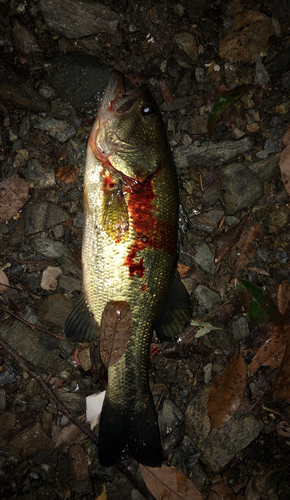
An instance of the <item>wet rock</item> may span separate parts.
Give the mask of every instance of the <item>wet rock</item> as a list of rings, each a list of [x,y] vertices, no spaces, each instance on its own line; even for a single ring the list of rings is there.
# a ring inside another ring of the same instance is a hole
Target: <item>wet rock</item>
[[[5,386],[5,385],[15,381],[16,379],[16,375],[12,368],[8,368],[3,370],[0,372],[0,386]]]
[[[215,228],[217,228],[224,214],[225,213],[221,210],[217,209],[213,209],[206,212],[200,214],[194,217],[190,217],[191,226],[199,230],[204,232],[209,233],[213,232]]]
[[[55,327],[62,329],[65,321],[74,303],[74,299],[69,299],[61,294],[54,294],[39,302],[38,307],[38,316],[40,321],[44,324],[48,326]]]
[[[43,202],[41,203],[36,203],[28,205],[24,212],[24,222],[25,234],[28,236],[43,231],[44,229],[48,229],[69,219],[69,214],[63,209],[57,205],[50,203]]]
[[[209,388],[205,388],[199,391],[187,408],[185,414],[185,430],[189,437],[197,442],[197,447],[201,453],[200,457],[200,461],[208,467],[215,473],[219,472],[231,459],[239,453],[255,439],[263,429],[262,421],[257,416],[238,410],[234,416],[227,422],[215,429],[209,434],[210,426],[209,419],[207,415],[206,404],[209,392]]]
[[[27,428],[20,432],[8,442],[9,449],[14,456],[21,459],[24,449],[26,456],[33,455],[41,450],[50,450],[54,448],[54,444],[50,438],[46,436],[39,422],[37,422],[32,426]]]
[[[184,417],[183,413],[179,409],[173,402],[171,399],[166,399],[163,404],[161,409],[159,413],[158,419],[161,435],[165,436],[169,434],[182,424]]]
[[[43,272],[41,282],[41,286],[44,290],[53,291],[57,288],[58,284],[58,280],[57,280],[59,276],[62,272],[62,270],[60,267],[56,267],[48,266]]]
[[[87,348],[79,352],[78,353],[78,359],[83,369],[83,370],[87,371],[90,370],[92,364],[90,351],[90,347]]]
[[[251,141],[247,136],[238,141],[226,141],[218,143],[210,143],[207,148],[207,145],[201,146],[197,146],[194,144],[187,147],[185,146],[179,146],[174,151],[174,156],[177,168],[184,168],[194,166],[194,165],[211,167],[216,166],[220,166],[221,163],[226,162],[233,158],[238,154],[242,153],[244,154],[252,149],[252,145]]]
[[[103,32],[107,32],[113,34],[117,28],[119,21],[119,15],[103,4],[84,0],[80,2],[77,0],[63,0],[60,2],[57,0],[40,0],[39,7],[46,23],[52,30],[69,38],[80,38]]]
[[[36,325],[38,320],[37,316],[35,314],[29,307],[30,306],[26,306],[25,310],[25,314],[23,315],[23,319],[34,325]]]
[[[249,336],[250,334],[249,327],[247,319],[243,316],[239,316],[241,317],[235,318],[233,319],[231,323],[233,337],[235,341],[240,341],[244,342]]]
[[[57,91],[75,105],[77,109],[90,114],[95,115],[103,93],[109,79],[110,71],[110,67],[105,67],[99,63],[95,56],[76,54],[63,54],[52,60],[47,68],[48,73],[46,78]]]
[[[39,161],[35,159],[29,160],[26,168],[24,172],[24,176],[26,181],[28,182],[30,187],[35,188],[49,188],[56,185],[55,178],[55,173],[53,168],[48,165],[44,165]]]
[[[282,148],[280,147],[276,144],[270,139],[269,139],[265,141],[264,149],[269,153],[277,153],[282,151]]]
[[[89,479],[83,479],[85,480],[77,481],[71,481],[70,483],[70,487],[71,491],[77,493],[77,494],[88,495],[92,492],[92,487],[91,480]]]
[[[60,388],[55,390],[55,392],[57,396],[63,403],[67,408],[70,411],[75,412],[79,412],[84,410],[85,408],[85,401],[86,399],[84,395],[79,394],[76,392],[68,392],[68,388]]]
[[[281,228],[287,224],[289,219],[289,207],[287,206],[282,206],[278,208],[280,209],[275,210],[269,214],[269,228],[272,232],[276,232]]]
[[[39,385],[38,383],[35,379],[31,379],[28,383],[26,387],[25,394],[29,397],[31,397],[37,394],[39,389]]]
[[[31,54],[35,52],[42,52],[42,50],[39,46],[34,36],[27,28],[23,27],[20,23],[16,22],[14,26],[13,31],[14,42],[16,46],[22,54],[26,55]]]
[[[64,121],[53,118],[47,117],[48,118],[43,118],[39,116],[33,115],[31,118],[31,125],[39,129],[48,133],[52,137],[62,143],[66,142],[70,138],[75,135],[76,131],[70,124]]]
[[[68,252],[68,248],[62,243],[59,241],[55,241],[51,239],[47,238],[35,238],[31,243],[31,244],[35,251],[39,252],[39,253],[48,258],[59,258],[63,256],[64,254]]]
[[[259,61],[256,64],[256,72],[255,76],[254,83],[259,85],[263,85],[269,81],[270,81],[270,77],[264,65]]]
[[[29,399],[29,411],[39,411],[47,405],[47,401],[46,401],[39,395],[35,395]]]
[[[75,227],[82,228],[83,226],[83,212],[77,212],[73,220],[73,224]]]
[[[222,167],[219,171],[219,175],[221,178],[223,183],[224,195],[224,199],[228,214],[232,214],[242,209],[248,209],[263,196],[263,188],[257,178],[249,168],[241,164],[232,164]]]
[[[78,277],[75,277],[70,275],[66,275],[62,274],[59,278],[59,286],[70,292],[75,291],[82,291],[82,279]]]
[[[23,83],[19,85],[9,83],[6,81],[0,80],[0,99],[38,112],[49,112],[51,107],[49,101],[41,96],[32,86],[27,83]]]
[[[261,57],[267,55],[269,38],[273,34],[273,30],[270,18],[264,14],[253,10],[248,10],[237,15],[234,19],[234,28],[230,30],[224,30],[220,33],[219,42],[219,47],[220,57],[227,59],[233,62],[238,61],[252,62],[259,61]]]
[[[180,49],[184,51],[193,61],[197,61],[198,55],[197,44],[195,36],[191,33],[185,32],[181,32],[174,35],[174,39]]]
[[[215,270],[214,261],[214,256],[209,247],[206,243],[202,243],[200,244],[195,246],[194,249],[194,257],[193,257],[196,264],[202,269],[207,272],[211,274],[214,274]]]
[[[193,482],[199,491],[202,491],[208,478],[208,477],[204,469],[201,464],[197,461],[194,465],[190,466],[187,467],[190,474],[190,476]]]
[[[81,170],[81,172],[85,165],[86,151],[86,144],[76,139],[70,139],[68,143],[67,152],[67,157],[69,165],[70,165],[75,168],[79,166]]]
[[[258,180],[262,184],[266,181],[270,181],[278,175],[280,171],[279,167],[279,163],[281,155],[277,154],[273,155],[266,159],[249,164],[249,169],[253,172]]]
[[[27,361],[28,361],[41,368],[46,369],[57,366],[58,359],[58,351],[55,349],[48,352],[41,343],[42,334],[18,322],[16,322],[10,327],[5,326],[1,332],[2,338]]]
[[[207,287],[203,285],[198,285],[195,289],[194,291],[194,295],[197,300],[206,310],[210,310],[215,305],[221,303],[221,299],[219,295],[215,292],[211,290]]]
[[[69,273],[81,279],[82,279],[82,274],[81,257],[81,253],[79,249],[75,247],[71,247],[67,256],[64,257],[63,262],[63,266],[62,266],[65,273]]]

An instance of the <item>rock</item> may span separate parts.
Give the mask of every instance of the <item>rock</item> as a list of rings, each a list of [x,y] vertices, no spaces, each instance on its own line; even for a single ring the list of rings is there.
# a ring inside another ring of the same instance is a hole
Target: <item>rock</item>
[[[39,7],[46,23],[50,29],[69,38],[85,37],[91,35],[103,32],[114,34],[117,28],[119,21],[119,15],[106,6],[100,3],[84,0],[80,1],[76,0],[62,0],[60,3],[59,0],[40,0]]]
[[[185,429],[188,436],[196,442],[196,446],[200,453],[200,461],[212,470],[212,472],[217,473],[234,457],[250,444],[254,440],[258,437],[259,433],[263,430],[263,424],[259,417],[246,413],[242,410],[238,410],[230,420],[222,425],[216,428],[209,434],[210,426],[209,419],[207,414],[206,405],[210,388],[205,388],[197,393],[193,400],[188,406],[185,413]]]
[[[32,110],[38,112],[49,112],[51,107],[50,102],[39,94],[31,85],[27,83],[23,83],[19,85],[9,83],[1,79],[0,84],[0,99]]]
[[[249,336],[250,334],[249,327],[247,319],[243,316],[241,316],[237,318],[233,318],[232,322],[231,323],[233,337],[235,341],[240,341],[244,342]]]
[[[6,410],[6,393],[4,389],[0,389],[0,412],[2,412]]]
[[[56,267],[48,266],[43,272],[41,282],[41,286],[44,290],[53,291],[57,288],[58,284],[57,277],[62,273],[62,269],[60,267]]]
[[[33,115],[31,117],[31,125],[43,131],[45,131],[51,136],[57,140],[62,143],[66,142],[69,139],[76,134],[75,129],[68,123],[64,121],[49,117],[45,118],[39,116]]]
[[[12,368],[7,368],[9,369],[5,369],[0,372],[0,386],[5,386],[5,385],[15,381],[16,379],[16,375]]]
[[[87,114],[96,115],[97,110],[103,94],[103,91],[106,86],[109,79],[110,71],[111,67],[105,67],[99,63],[95,56],[73,53],[71,54],[63,54],[52,60],[47,68],[48,72],[46,78],[57,91],[67,99],[74,104],[77,109]],[[85,144],[81,144],[77,154],[82,154],[84,149]],[[70,155],[70,146],[68,149],[68,155]],[[84,161],[85,154],[82,159]],[[74,137],[73,141],[77,140]]]
[[[76,214],[73,220],[73,223],[74,227],[82,228],[83,226],[83,212],[76,212]]]
[[[199,491],[202,491],[208,478],[208,477],[204,469],[201,464],[198,461],[190,467],[189,466],[187,467],[190,474],[190,476],[193,482]]]
[[[27,321],[33,325],[36,325],[38,320],[37,316],[35,314],[29,307],[30,306],[26,306],[25,313],[23,316],[23,318],[26,322]]]
[[[49,188],[56,185],[55,178],[55,173],[53,168],[49,165],[42,165],[39,161],[35,159],[29,160],[26,168],[24,172],[24,176],[30,187],[35,188]]]
[[[183,423],[184,419],[184,415],[174,403],[171,399],[166,399],[163,404],[159,413],[158,419],[160,431],[163,436],[165,436],[169,434]]]
[[[31,397],[37,394],[39,389],[39,385],[37,381],[35,379],[31,379],[28,383],[26,387],[26,388],[25,392],[26,396]]]
[[[90,347],[78,352],[78,359],[84,371],[87,371],[91,369],[92,362],[91,360]]]
[[[59,398],[69,411],[75,412],[79,412],[85,410],[86,400],[85,396],[77,393],[78,392],[69,392],[68,393],[69,389],[61,387],[62,388],[55,389],[55,392],[58,398]]]
[[[273,30],[270,18],[264,14],[253,10],[246,10],[235,17],[233,21],[234,23],[234,28],[230,30],[224,30],[220,33],[219,40],[219,49],[220,57],[224,58],[233,62],[239,61],[252,62],[258,62],[260,58],[267,55],[269,38],[273,34]]]
[[[180,49],[184,51],[193,61],[196,61],[198,57],[198,51],[197,44],[195,36],[191,33],[187,32],[182,32],[174,34],[174,39]]]
[[[202,243],[200,244],[195,246],[194,249],[195,254],[193,258],[194,258],[195,263],[202,269],[207,272],[211,274],[214,274],[215,270],[214,260],[214,256],[209,247],[206,243]]]
[[[38,303],[38,316],[40,321],[44,324],[51,327],[56,327],[62,329],[64,325],[66,319],[74,303],[74,299],[69,299],[61,294],[53,294]]]
[[[289,217],[289,210],[288,206],[282,206],[278,209],[273,211],[269,214],[269,229],[273,232],[277,232],[281,228],[288,223]]]
[[[207,211],[198,215],[191,217],[190,218],[191,225],[192,227],[204,232],[209,233],[213,232],[218,226],[224,214],[223,210],[217,209],[214,209]]]
[[[218,173],[223,183],[224,195],[224,200],[228,214],[233,214],[238,211],[244,209],[248,209],[263,196],[263,188],[258,179],[249,168],[241,164],[231,164],[219,169]]]
[[[40,232],[46,229],[49,229],[68,220],[70,216],[66,211],[59,206],[52,203],[42,202],[39,203],[29,204],[24,212],[24,225],[26,237],[27,236]]]
[[[269,157],[267,152],[267,158],[250,164],[249,168],[255,175],[258,180],[262,184],[266,181],[270,181],[278,175],[280,171],[279,167],[279,163],[281,156],[280,154],[273,155]]]
[[[190,132],[193,134],[197,135],[201,134],[202,135],[207,134],[207,116],[205,115],[195,115],[192,119],[190,123]]]
[[[255,76],[254,83],[262,86],[263,85],[269,81],[270,81],[270,77],[268,72],[263,64],[259,61],[256,64],[256,72]]]
[[[36,422],[35,424],[21,431],[8,442],[8,446],[12,454],[17,458],[21,458],[23,455],[23,450],[25,450],[26,456],[30,456],[40,451],[45,450],[51,450],[54,448],[54,444],[51,439],[47,437],[42,428],[40,423]]]
[[[68,248],[62,243],[59,241],[55,241],[51,239],[47,238],[35,238],[31,243],[31,244],[35,251],[39,252],[41,254],[46,257],[51,258],[59,258],[63,256],[64,254],[68,252]]]
[[[227,141],[216,143],[209,143],[209,146],[205,145],[203,146],[197,146],[194,144],[187,147],[185,146],[178,146],[174,151],[174,156],[177,168],[185,168],[195,166],[201,166],[208,167],[219,166],[223,163],[228,161],[233,158],[238,154],[242,153],[244,154],[252,149],[252,142],[247,136],[238,141]]]
[[[51,368],[55,369],[59,360],[57,349],[48,351],[41,343],[42,334],[16,321],[11,327],[5,326],[1,332],[2,338],[21,356],[27,361],[45,370]],[[12,382],[15,378],[9,381]]]
[[[274,142],[270,139],[269,139],[265,141],[264,148],[268,153],[278,153],[282,151],[282,148],[280,147]]]
[[[215,292],[211,290],[207,287],[203,285],[199,285],[195,288],[194,293],[194,295],[197,300],[205,309],[209,311],[215,305],[221,303],[221,299],[219,295]]]
[[[37,52],[42,52],[42,50],[39,46],[33,34],[26,29],[28,28],[23,27],[20,23],[16,22],[14,26],[13,31],[14,42],[16,46],[22,54],[26,55],[31,54]]]
[[[78,277],[75,277],[70,275],[66,275],[62,274],[59,279],[59,286],[70,292],[75,291],[82,291],[82,279]]]

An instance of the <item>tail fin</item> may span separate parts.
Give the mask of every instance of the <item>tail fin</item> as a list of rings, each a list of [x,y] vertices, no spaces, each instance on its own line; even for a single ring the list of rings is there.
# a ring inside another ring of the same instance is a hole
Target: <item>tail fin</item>
[[[130,412],[112,404],[109,398],[106,394],[101,415],[99,437],[99,460],[101,465],[105,467],[111,466],[120,460],[124,453],[128,453],[132,457],[139,463],[152,467],[161,467],[163,460],[163,456],[157,417],[152,397],[149,398],[148,404],[141,413]]]

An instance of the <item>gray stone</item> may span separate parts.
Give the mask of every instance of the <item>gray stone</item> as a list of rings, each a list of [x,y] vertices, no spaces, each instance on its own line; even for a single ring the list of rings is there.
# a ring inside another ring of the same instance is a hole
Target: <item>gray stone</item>
[[[78,277],[75,277],[71,275],[64,275],[62,274],[59,278],[59,286],[70,292],[77,290],[78,291],[82,291],[82,279]]]
[[[31,244],[35,251],[39,252],[41,254],[46,257],[51,258],[59,258],[61,257],[68,252],[68,248],[64,244],[59,241],[55,241],[51,239],[47,238],[36,238],[32,240]]]
[[[208,167],[219,166],[233,158],[238,154],[244,154],[252,149],[252,141],[247,137],[237,141],[227,141],[216,143],[210,142],[208,146],[206,144],[199,147],[195,145],[195,142],[191,145],[187,147],[185,146],[179,146],[174,151],[174,156],[176,164],[178,168],[185,168],[195,166],[206,166]]]
[[[241,164],[231,164],[219,169],[218,173],[221,178],[223,184],[222,186],[224,190],[224,200],[228,214],[233,214],[238,211],[244,209],[248,209],[260,199],[263,195],[263,188],[258,179],[249,168]]]
[[[64,388],[60,387],[62,388],[56,389],[55,390],[57,397],[61,400],[68,410],[74,412],[78,412],[82,411],[85,407],[86,403],[86,396],[84,395],[79,394],[76,392],[68,392],[68,388]]]
[[[30,120],[29,115],[25,115],[22,120],[20,126],[19,130],[19,134],[22,139],[26,139],[28,135],[30,127]]]
[[[239,316],[241,317],[235,318],[233,319],[231,324],[232,328],[233,337],[235,341],[243,341],[249,337],[250,333],[248,324],[247,319],[243,316]]]
[[[30,187],[35,188],[48,188],[52,187],[56,185],[55,178],[55,173],[53,168],[49,165],[42,165],[38,160],[34,159],[30,159],[24,172],[24,176],[26,181],[28,182]]]
[[[38,112],[49,112],[51,108],[50,102],[39,94],[30,84],[26,82],[21,84],[12,84],[1,78],[0,85],[0,99],[32,110]]]
[[[56,368],[58,361],[58,352],[56,349],[47,351],[41,343],[40,340],[43,334],[26,326],[16,321],[11,327],[5,326],[2,327],[1,334],[2,338],[21,356],[27,361],[43,369]]]
[[[83,212],[76,212],[76,214],[73,220],[73,225],[78,228],[82,228],[83,226]]]
[[[42,52],[42,50],[37,43],[36,39],[32,33],[28,31],[26,27],[24,27],[17,22],[16,22],[14,26],[13,31],[14,42],[16,46],[22,54],[26,55],[31,54],[37,52]]]
[[[184,51],[193,61],[197,61],[198,55],[197,44],[195,36],[191,33],[187,32],[181,32],[174,35],[174,39],[180,49]]]
[[[0,412],[2,412],[6,410],[6,393],[4,389],[0,389]]]
[[[46,23],[51,30],[70,38],[85,37],[94,34],[105,32],[113,34],[117,28],[119,21],[119,15],[103,4],[96,2],[92,2],[89,0],[62,0],[60,3],[59,0],[40,0],[39,7]]]
[[[211,274],[214,274],[215,270],[214,261],[214,256],[209,247],[206,243],[202,243],[200,244],[195,246],[194,249],[195,254],[193,258],[194,258],[195,263],[202,269],[207,272]]]
[[[221,303],[221,299],[219,294],[211,290],[207,287],[203,285],[198,285],[193,292],[195,297],[200,304],[207,310],[209,310],[216,304],[217,304]]]
[[[53,294],[38,303],[38,316],[40,321],[45,325],[52,327],[56,327],[62,329],[64,325],[66,319],[71,309],[74,304],[74,299],[69,299],[61,294]]]
[[[192,481],[195,485],[199,491],[202,491],[204,487],[208,477],[204,469],[201,464],[197,461],[192,467],[188,467],[188,471],[190,472],[190,477]]]
[[[33,455],[41,450],[50,450],[54,448],[54,444],[52,440],[46,436],[39,422],[36,423],[20,432],[15,436],[8,442],[8,446],[12,454],[17,458],[21,458],[25,448],[26,456]]]
[[[171,399],[166,399],[163,404],[161,409],[159,413],[158,419],[160,431],[163,436],[165,436],[169,434],[182,424],[184,420],[184,415],[174,403]]]
[[[64,121],[49,117],[43,118],[39,116],[33,115],[31,118],[31,125],[39,129],[48,133],[52,137],[62,143],[66,142],[70,138],[75,135],[76,131],[70,124]]]
[[[222,425],[216,428],[209,434],[210,428],[210,424],[206,408],[206,404],[210,388],[204,388],[197,393],[193,400],[188,406],[185,413],[185,430],[189,437],[197,443],[197,449],[201,452],[200,461],[212,470],[212,472],[217,473],[234,457],[250,444],[254,440],[258,437],[259,433],[263,430],[263,424],[260,418],[252,414],[249,414],[239,409],[231,419]]]
[[[259,61],[256,64],[256,71],[255,76],[254,83],[259,85],[263,85],[269,81],[270,81],[270,77],[268,72],[263,64]]]
[[[255,162],[250,164],[249,168],[255,175],[262,185],[266,181],[270,181],[274,178],[279,175],[280,172],[279,163],[281,156],[280,152],[279,154],[272,155],[260,161]]]
[[[0,372],[0,386],[5,386],[5,385],[10,383],[16,381],[16,375],[12,368],[7,368],[9,369],[5,369]]]
[[[274,142],[270,139],[267,139],[264,145],[264,149],[270,153],[278,153],[282,151],[282,148],[280,147]]]

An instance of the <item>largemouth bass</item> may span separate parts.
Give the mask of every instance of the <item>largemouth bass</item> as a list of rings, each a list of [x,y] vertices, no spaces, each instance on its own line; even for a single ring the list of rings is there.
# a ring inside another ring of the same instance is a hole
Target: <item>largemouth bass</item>
[[[191,307],[189,297],[176,272],[177,256],[178,212],[179,203],[176,171],[159,110],[147,87],[143,85],[128,93],[125,92],[123,74],[113,71],[89,138],[86,162],[83,191],[84,226],[82,252],[83,280],[83,292],[70,314],[64,327],[67,339],[80,342],[89,341],[97,336],[103,313],[108,302],[128,302],[132,317],[132,328],[125,352],[117,362],[108,368],[108,386],[101,414],[99,436],[99,460],[102,466],[112,466],[126,452],[142,464],[150,466],[161,466],[163,457],[157,418],[148,379],[149,348],[153,330],[162,338],[173,338],[191,317]]]

